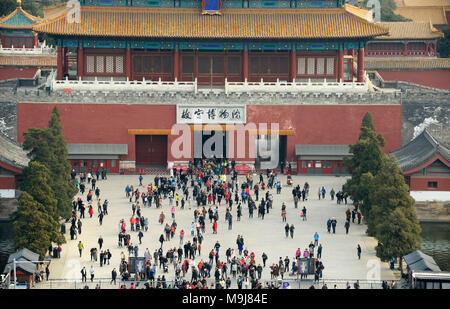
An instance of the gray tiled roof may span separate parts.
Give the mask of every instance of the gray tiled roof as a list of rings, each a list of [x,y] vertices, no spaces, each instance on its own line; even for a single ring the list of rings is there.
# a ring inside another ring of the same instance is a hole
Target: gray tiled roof
[[[440,271],[439,267],[431,256],[429,256],[418,250],[415,251],[403,257],[403,258],[411,270],[421,271],[426,270],[436,271]]]
[[[349,147],[348,145],[295,145],[295,156],[301,155],[306,156],[304,155],[312,156],[310,155],[327,156],[350,156]]]
[[[124,155],[128,154],[127,144],[67,144],[68,155],[81,155],[79,154],[88,155]]]
[[[23,150],[22,146],[5,136],[0,133],[0,161],[17,168],[22,169],[28,165],[29,159],[27,156],[27,151]]]
[[[433,157],[436,153],[440,153],[447,161],[450,161],[450,150],[444,146],[440,144],[431,136],[429,132],[425,129],[421,134],[407,144],[400,148],[394,151],[390,152],[389,156],[395,156],[400,167],[403,171],[407,171],[419,166],[423,164]]]
[[[7,272],[9,266],[13,270],[13,260],[16,259],[16,261],[20,261],[21,262],[16,264],[16,269],[21,269],[21,270],[30,274],[33,274],[36,269],[36,263],[29,262],[32,261],[39,261],[39,254],[35,253],[30,250],[26,248],[24,248],[12,254],[8,257],[8,263],[5,267],[4,269],[4,273]]]
[[[39,254],[35,253],[30,250],[26,248],[24,248],[12,254],[8,257],[8,263],[12,262],[14,258],[17,260],[20,258],[22,258],[29,261],[35,261],[39,260]]]

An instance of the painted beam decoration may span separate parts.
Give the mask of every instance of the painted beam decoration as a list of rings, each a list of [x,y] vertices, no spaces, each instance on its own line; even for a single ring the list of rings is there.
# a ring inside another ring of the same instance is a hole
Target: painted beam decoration
[[[227,105],[222,106],[218,105],[214,106],[210,105],[177,105],[176,113],[177,123],[182,124],[246,124],[246,105],[235,105],[231,106]]]

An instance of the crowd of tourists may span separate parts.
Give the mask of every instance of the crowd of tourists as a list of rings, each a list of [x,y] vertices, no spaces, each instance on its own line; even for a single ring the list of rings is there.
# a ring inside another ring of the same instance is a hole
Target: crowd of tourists
[[[124,189],[124,197],[130,206],[130,217],[121,219],[118,223],[118,247],[123,249],[120,254],[120,264],[111,271],[111,283],[116,284],[117,279],[133,282],[142,282],[139,288],[228,288],[232,286],[239,288],[280,288],[278,280],[292,276],[306,278],[309,274],[299,270],[299,261],[305,259],[314,259],[314,270],[309,272],[317,283],[322,278],[324,266],[321,260],[323,247],[319,242],[319,234],[311,235],[311,241],[304,250],[299,248],[289,257],[279,257],[279,262],[267,263],[268,257],[264,252],[260,253],[262,264],[256,262],[257,252],[249,250],[245,244],[244,235],[237,235],[235,248],[222,248],[218,239],[213,248],[201,248],[208,229],[214,235],[218,234],[219,207],[226,208],[224,219],[228,226],[228,232],[233,228],[233,220],[240,221],[245,211],[252,220],[255,210],[260,221],[270,214],[274,203],[273,190],[279,195],[284,188],[275,170],[268,170],[257,175],[258,182],[248,173],[240,183],[234,162],[217,159],[191,161],[186,168],[173,168],[167,176],[156,175],[147,186],[143,184],[143,175],[138,176],[139,186],[127,185]],[[90,217],[94,215],[94,205],[97,204],[97,217],[101,226],[104,215],[108,215],[108,200],[101,198],[97,182],[101,174],[96,173],[97,179],[89,173],[83,173],[76,179],[81,196],[74,200],[70,231],[70,238],[75,241],[82,230],[82,221],[87,206]],[[148,248],[141,250],[140,246],[149,226],[149,219],[144,216],[145,208],[161,209],[158,220],[163,231],[158,239],[152,240],[161,244],[152,253]],[[307,221],[307,210],[304,202],[310,198],[310,186],[306,181],[303,186],[298,185],[292,188],[293,206],[298,209],[303,221]],[[190,230],[178,230],[174,212],[185,209],[193,212]],[[97,261],[97,252],[100,251],[100,266],[108,265],[112,255],[109,249],[102,250],[103,240],[99,237],[99,250],[93,247],[90,251],[92,261]],[[294,238],[295,225],[287,223],[286,206],[283,202],[281,208],[282,222],[286,222],[284,229],[286,237]],[[350,220],[361,222],[361,216],[356,202],[354,211],[346,210],[346,233]],[[341,191],[335,194],[334,187],[329,194],[332,200],[336,197],[338,204],[347,203],[347,195]],[[130,258],[134,257],[144,257],[145,265],[139,269],[131,269]],[[337,222],[335,218],[330,218],[327,223],[328,233],[332,229],[334,234]],[[261,278],[264,271],[269,272],[273,283],[262,283]],[[318,191],[318,199],[325,199],[328,193],[322,186]],[[175,237],[179,238],[179,247],[165,244]],[[81,258],[84,247],[80,240],[78,247]],[[94,270],[91,266],[91,282],[94,278]],[[140,244],[131,242],[136,236]],[[174,280],[166,280],[170,272]],[[82,270],[83,281],[87,278]],[[206,250],[206,255],[200,255]]]

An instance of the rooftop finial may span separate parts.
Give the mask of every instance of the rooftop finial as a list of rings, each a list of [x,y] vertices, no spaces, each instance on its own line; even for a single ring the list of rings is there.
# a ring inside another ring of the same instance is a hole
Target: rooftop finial
[[[17,0],[17,3],[18,7],[22,7],[21,6],[22,1],[21,0]]]

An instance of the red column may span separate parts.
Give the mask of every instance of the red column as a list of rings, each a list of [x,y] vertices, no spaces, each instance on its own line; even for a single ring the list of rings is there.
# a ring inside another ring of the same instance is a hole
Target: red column
[[[338,52],[338,77],[337,75],[338,82],[343,81],[343,77],[344,63],[344,59],[343,50],[340,49]]]
[[[38,47],[38,41],[39,43],[38,39],[38,35],[36,34],[33,39],[33,47]]]
[[[63,47],[57,47],[57,80],[62,80],[63,78],[63,64],[64,66],[63,59]]]
[[[127,76],[130,81],[132,80],[132,71],[131,54],[131,49],[127,48],[126,51],[126,72]]]
[[[437,42],[435,42],[434,47],[434,56],[438,57],[437,56]]]
[[[174,79],[180,80],[180,76],[179,61],[179,51],[180,50],[176,49],[174,51],[174,74]]]
[[[296,57],[296,52],[295,50],[291,50],[290,57],[291,55],[290,62],[290,81],[292,81],[293,82],[296,78],[297,73],[297,69],[296,62],[297,62]]]
[[[248,50],[244,50],[243,53],[243,71],[242,69],[243,75],[243,80],[247,79],[248,81]]]
[[[77,72],[78,78],[79,78],[83,79],[84,67],[84,50],[82,47],[78,47],[77,52]]]
[[[403,56],[407,56],[407,44],[405,41],[403,44]]]
[[[358,50],[358,54],[357,71],[357,82],[364,82],[364,48],[362,48]]]
[[[68,47],[64,47],[63,52],[63,61],[64,65],[63,70],[63,74],[67,73],[68,71],[68,56],[67,58],[68,51]]]

